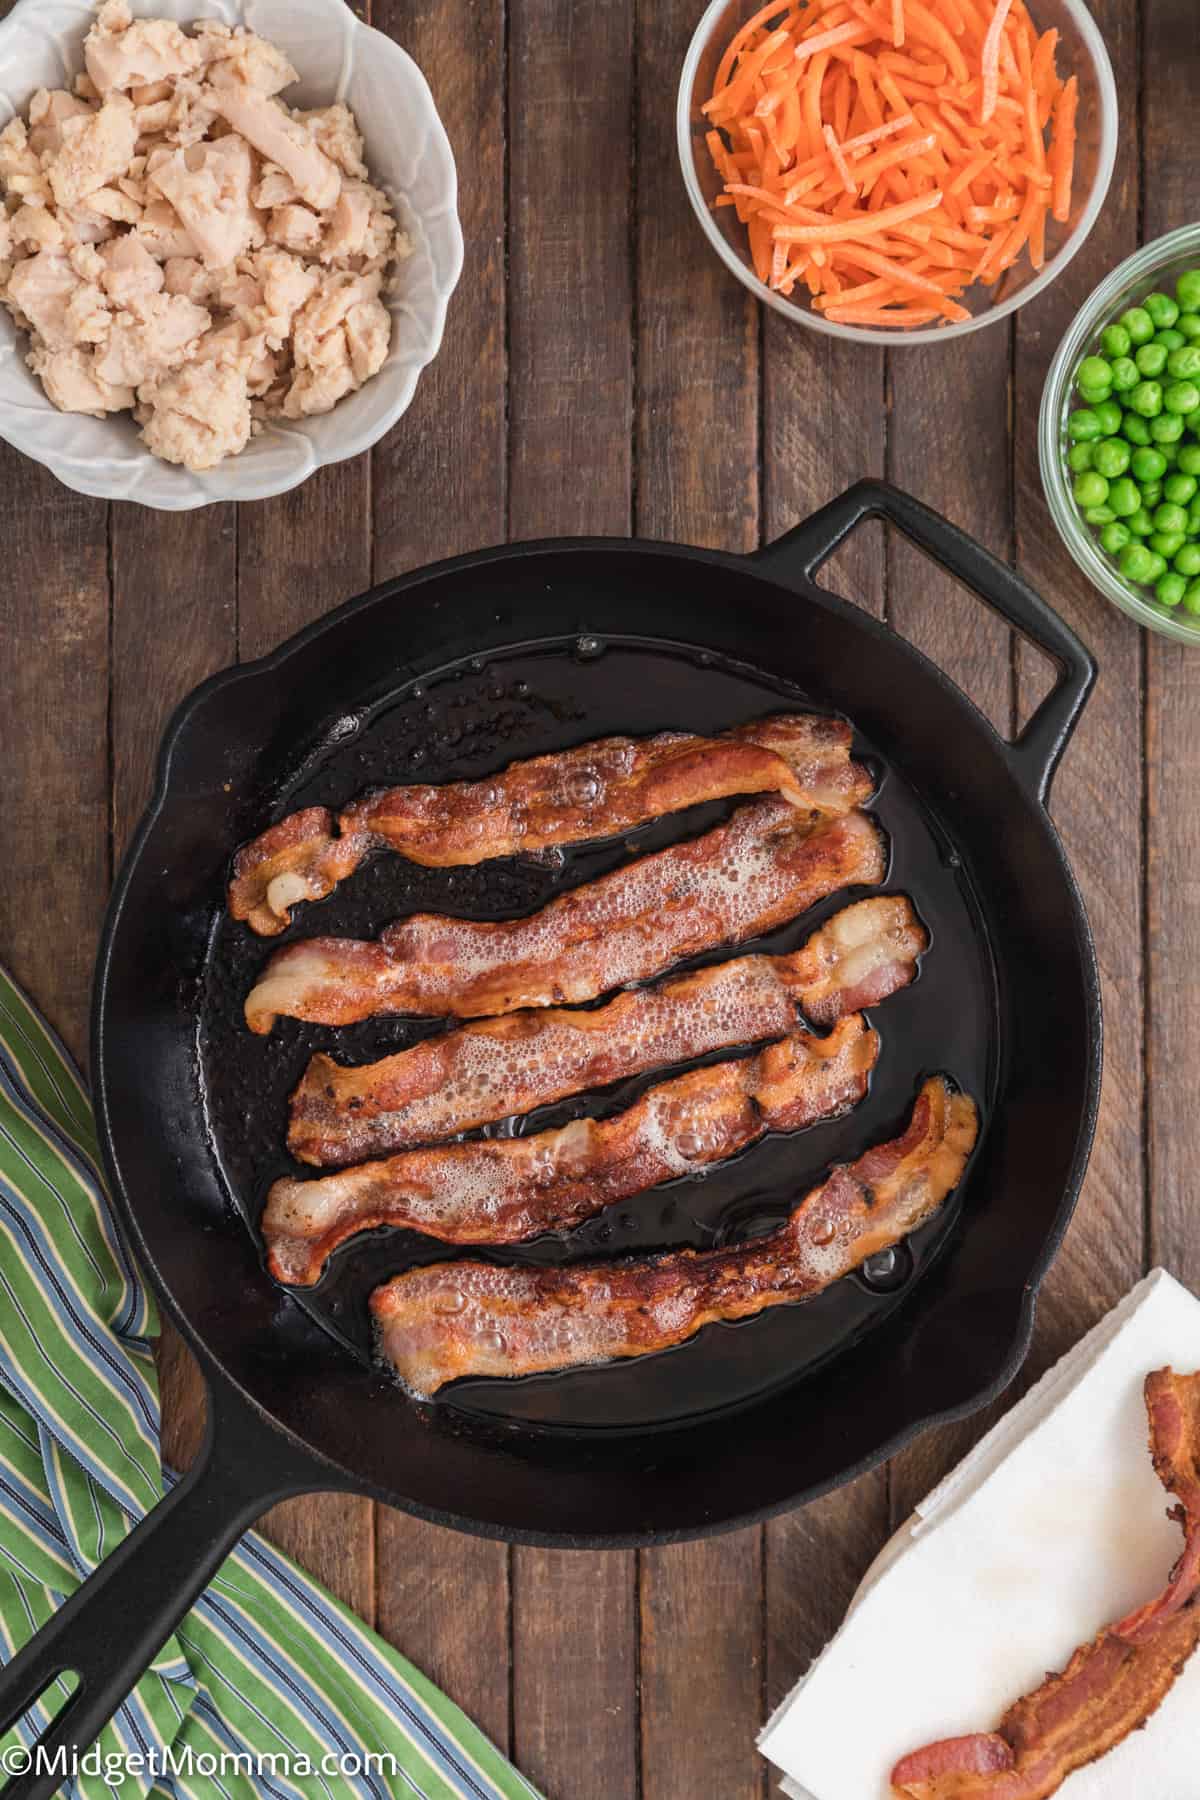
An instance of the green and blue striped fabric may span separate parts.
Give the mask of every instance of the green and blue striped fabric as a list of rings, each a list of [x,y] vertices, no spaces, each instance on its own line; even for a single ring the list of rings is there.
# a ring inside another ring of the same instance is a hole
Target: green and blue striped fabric
[[[155,1309],[117,1233],[101,1179],[88,1094],[63,1047],[12,980],[0,970],[0,1649],[9,1658],[160,1496],[159,1407],[152,1341],[157,1331]],[[333,1800],[539,1800],[534,1790],[446,1696],[260,1536],[246,1538],[108,1727],[91,1759],[61,1789],[76,1800],[112,1800],[113,1792],[202,1800],[328,1795]],[[14,1768],[4,1753],[31,1741],[57,1708],[53,1691],[0,1745],[0,1766]]]

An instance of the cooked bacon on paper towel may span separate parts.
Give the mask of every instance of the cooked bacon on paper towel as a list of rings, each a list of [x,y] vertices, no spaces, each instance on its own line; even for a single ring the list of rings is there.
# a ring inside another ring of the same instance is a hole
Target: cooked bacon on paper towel
[[[1152,1457],[1158,1478],[1179,1503],[1171,1511],[1185,1532],[1185,1547],[1162,1594],[1076,1651],[1067,1667],[1011,1707],[996,1731],[935,1743],[904,1758],[891,1773],[892,1790],[904,1800],[1047,1800],[1072,1772],[1099,1758],[1144,1724],[1159,1706],[1200,1641],[1200,1373],[1180,1376],[1168,1368],[1148,1375],[1145,1385]]]
[[[254,1032],[268,1033],[279,1015],[335,1026],[389,1013],[474,1017],[590,1000],[619,986],[656,977],[684,956],[749,939],[801,914],[819,900],[850,884],[877,885],[886,873],[886,850],[879,828],[862,812],[818,819],[774,797],[739,809],[727,823],[698,837],[621,866],[610,874],[563,894],[534,915],[513,921],[483,922],[420,913],[387,927],[376,942],[317,936],[277,950],[244,1004],[247,1023]]]
[[[730,1157],[770,1130],[796,1130],[843,1113],[864,1097],[880,1043],[859,1014],[851,1014],[825,1039],[797,1033],[750,1057],[696,1070],[651,1088],[635,1105],[607,1120],[584,1119],[524,1138],[489,1139],[416,1150],[315,1179],[282,1178],[271,1186],[261,1225],[272,1272],[281,1281],[305,1286],[318,1280],[328,1256],[345,1238],[377,1226],[405,1227],[450,1243],[513,1244],[546,1232],[570,1230],[608,1205]]]
[[[610,837],[690,806],[735,795],[779,792],[797,809],[836,816],[866,802],[872,790],[871,778],[850,756],[852,730],[842,720],[808,715],[785,715],[750,723],[713,738],[670,732],[644,740],[613,738],[513,764],[494,778],[435,786],[409,785],[369,794],[345,809],[336,822],[326,808],[307,808],[274,825],[237,853],[228,895],[229,911],[261,935],[276,935],[288,926],[294,904],[325,898],[376,847],[388,847],[415,863],[435,867],[462,865]]]
[[[681,1344],[710,1322],[743,1319],[770,1306],[809,1299],[883,1249],[894,1245],[935,1213],[960,1179],[978,1133],[975,1105],[936,1076],[921,1088],[910,1123],[901,1138],[868,1151],[852,1164],[835,1167],[824,1184],[811,1192],[776,1231],[732,1248],[572,1266],[507,1268],[464,1260],[416,1268],[377,1288],[370,1301],[381,1354],[415,1396],[427,1399],[446,1383],[465,1376],[517,1376],[643,1355]]]
[[[906,897],[886,895],[862,901],[839,912],[790,955],[737,957],[650,988],[627,992],[597,1008],[526,1011],[470,1024],[364,1066],[346,1067],[324,1052],[314,1055],[292,1097],[288,1144],[294,1157],[316,1166],[336,1166],[440,1140],[586,1090],[731,1047],[769,1039],[795,1030],[798,1009],[817,1024],[829,1026],[850,1011],[877,1004],[912,980],[928,939]]]

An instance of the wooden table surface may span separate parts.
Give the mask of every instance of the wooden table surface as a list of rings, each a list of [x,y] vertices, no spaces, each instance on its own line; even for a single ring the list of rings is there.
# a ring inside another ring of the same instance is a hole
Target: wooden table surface
[[[1057,540],[1038,485],[1035,420],[1045,371],[1073,311],[1103,274],[1141,241],[1195,218],[1193,129],[1200,62],[1192,1],[1093,0],[1113,61],[1124,112],[1117,175],[1093,237],[1057,284],[1013,320],[949,347],[844,349],[760,310],[716,262],[686,204],[673,146],[674,91],[699,0],[373,0],[373,23],[401,40],[427,73],[458,157],[467,263],[441,352],[402,424],[370,456],[329,469],[278,501],[171,516],[75,497],[33,464],[0,446],[0,714],[6,853],[0,885],[0,955],[82,1054],[92,960],[110,878],[145,799],[159,730],[181,695],[216,668],[260,652],[373,581],[494,541],[558,533],[630,533],[745,551],[781,532],[859,476],[887,474],[1013,560],[1095,650],[1102,678],[1057,780],[1052,808],[1086,895],[1103,970],[1108,1044],[1100,1131],[1077,1215],[1043,1294],[1029,1375],[1058,1355],[1155,1262],[1200,1286],[1200,1235],[1192,1185],[1200,1153],[1200,813],[1194,790],[1200,653],[1141,633],[1082,581]],[[983,1417],[925,1440],[850,1488],[765,1528],[639,1555],[518,1551],[449,1534],[363,1500],[319,1496],[278,1509],[270,1533],[459,1700],[555,1800],[758,1800],[769,1780],[752,1742],[758,1724],[836,1626],[858,1578],[891,1529],[989,1421]],[[1044,679],[1036,658],[909,547],[869,527],[839,561],[833,585],[930,652],[1003,730],[1026,714]],[[169,1455],[185,1459],[199,1432],[199,1388],[188,1354],[168,1339],[162,1353]]]

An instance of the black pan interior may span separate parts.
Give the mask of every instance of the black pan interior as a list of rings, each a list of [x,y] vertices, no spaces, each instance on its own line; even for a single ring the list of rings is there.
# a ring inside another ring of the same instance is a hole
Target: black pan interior
[[[925,1074],[941,1069],[978,1099],[986,1129],[999,1063],[995,970],[982,912],[957,850],[912,788],[879,747],[860,735],[855,748],[879,777],[874,810],[892,847],[886,889],[910,895],[933,940],[916,983],[872,1014],[884,1045],[868,1098],[848,1116],[798,1133],[770,1138],[702,1177],[675,1181],[608,1211],[574,1232],[493,1254],[497,1260],[546,1263],[723,1244],[773,1227],[830,1165],[896,1133]],[[262,812],[262,824],[302,805],[339,805],[366,787],[409,781],[441,782],[485,775],[514,760],[621,732],[638,736],[667,728],[709,733],[780,709],[827,709],[826,697],[702,649],[590,634],[452,664],[376,698],[369,710],[320,721],[304,753]],[[222,914],[213,927],[201,988],[197,1043],[206,1118],[226,1194],[255,1235],[267,1185],[292,1166],[284,1146],[288,1096],[317,1048],[356,1063],[389,1053],[443,1027],[430,1020],[384,1019],[338,1030],[282,1019],[268,1041],[247,1032],[240,1006],[260,967],[279,944],[316,933],[371,937],[392,919],[423,909],[482,919],[522,915],[629,858],[706,829],[728,814],[733,803],[697,808],[602,845],[454,870],[425,870],[383,852],[324,903],[300,908],[287,937],[265,943]],[[446,1390],[438,1402],[468,1421],[557,1431],[648,1430],[746,1404],[803,1375],[879,1325],[910,1294],[970,1209],[970,1176],[949,1205],[910,1241],[804,1306],[781,1308],[736,1326],[713,1326],[674,1351],[629,1363],[515,1381],[469,1380]],[[356,1358],[370,1360],[366,1299],[378,1282],[416,1263],[489,1253],[448,1248],[407,1232],[371,1232],[339,1250],[318,1287],[296,1293],[300,1304]],[[535,1130],[628,1105],[660,1072],[487,1129],[502,1133]],[[826,917],[867,890],[839,894],[749,948],[789,951]]]

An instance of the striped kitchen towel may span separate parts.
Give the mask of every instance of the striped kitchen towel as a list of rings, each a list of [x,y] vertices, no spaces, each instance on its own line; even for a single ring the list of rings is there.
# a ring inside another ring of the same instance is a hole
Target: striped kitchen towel
[[[101,1178],[89,1097],[65,1050],[15,984],[0,970],[0,1651],[9,1658],[160,1496],[159,1409],[152,1341],[157,1331],[154,1306],[116,1231]],[[78,1800],[112,1800],[113,1793],[198,1800],[331,1796],[331,1800],[538,1800],[535,1791],[452,1702],[325,1591],[257,1534],[249,1535],[168,1643],[82,1767],[60,1790]],[[42,1731],[58,1705],[52,1692],[0,1745],[0,1768],[15,1769],[6,1755]]]

